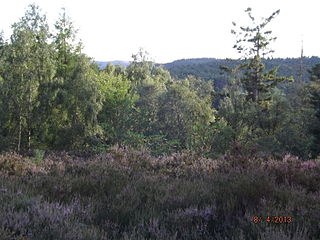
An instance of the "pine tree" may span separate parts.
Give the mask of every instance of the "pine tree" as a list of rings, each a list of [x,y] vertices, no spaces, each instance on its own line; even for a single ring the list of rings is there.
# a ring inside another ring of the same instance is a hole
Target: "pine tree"
[[[56,33],[54,37],[55,59],[57,66],[55,78],[58,82],[54,105],[54,120],[55,124],[52,130],[53,134],[52,144],[59,148],[78,148],[83,146],[88,138],[94,137],[99,131],[97,119],[98,114],[101,108],[102,100],[98,82],[98,74],[92,64],[91,59],[81,53],[82,45],[80,41],[76,41],[76,31],[71,20],[66,14],[64,8],[59,18],[55,25]]]
[[[271,43],[276,40],[276,37],[272,37],[272,31],[264,29],[280,12],[280,10],[275,11],[267,18],[263,18],[258,23],[252,15],[252,9],[248,8],[245,12],[247,13],[251,21],[251,25],[246,27],[240,26],[238,31],[232,30],[232,34],[236,35],[236,43],[234,47],[242,56],[245,60],[245,63],[241,66],[245,73],[242,79],[242,83],[247,93],[247,100],[255,102],[262,106],[268,107],[271,100],[271,90],[279,83],[287,80],[290,81],[294,79],[283,77],[278,77],[276,68],[269,71],[265,71],[265,65],[262,59],[275,51],[270,48]],[[233,22],[234,27],[237,27],[237,24]]]

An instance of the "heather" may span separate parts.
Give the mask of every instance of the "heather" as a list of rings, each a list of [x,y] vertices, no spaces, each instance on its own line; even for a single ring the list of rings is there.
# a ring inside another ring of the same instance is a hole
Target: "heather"
[[[0,188],[0,238],[5,239],[168,239],[319,239],[320,235],[319,219],[320,201],[320,160],[302,161],[298,158],[289,154],[275,157],[260,153],[248,155],[240,149],[237,155],[228,154],[216,159],[205,158],[191,152],[183,152],[161,157],[153,157],[148,151],[114,147],[103,153],[87,155],[63,152],[47,152],[40,163],[34,165],[34,159],[10,153],[0,155],[0,173],[1,177]],[[271,223],[267,222],[253,223],[253,216],[292,216],[292,223]]]

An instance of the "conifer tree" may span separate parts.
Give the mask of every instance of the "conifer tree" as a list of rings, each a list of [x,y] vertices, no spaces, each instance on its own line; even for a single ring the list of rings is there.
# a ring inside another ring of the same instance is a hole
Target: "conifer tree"
[[[252,8],[247,8],[246,12],[251,21],[250,26],[240,26],[238,30],[233,30],[230,32],[236,36],[236,43],[234,47],[242,56],[246,62],[242,66],[244,73],[242,80],[243,85],[247,93],[247,100],[257,103],[262,106],[268,107],[271,100],[271,90],[279,83],[286,80],[293,80],[290,78],[282,77],[278,77],[276,68],[269,71],[265,71],[265,65],[262,59],[275,51],[270,48],[270,44],[277,39],[271,35],[272,31],[265,28],[280,12],[280,10],[273,12],[269,17],[260,19],[262,21],[256,21],[256,18],[252,16]],[[237,27],[237,24],[233,22],[234,27]]]
[[[55,77],[58,83],[54,105],[55,123],[53,136],[55,136],[52,144],[59,148],[79,148],[90,138],[95,136],[95,134],[99,132],[99,128],[97,120],[97,116],[101,108],[102,100],[98,82],[98,75],[92,64],[91,59],[85,55],[81,53],[82,46],[81,42],[76,40],[76,31],[71,20],[63,9],[59,19],[55,25],[56,32],[54,40],[55,57],[57,68]]]

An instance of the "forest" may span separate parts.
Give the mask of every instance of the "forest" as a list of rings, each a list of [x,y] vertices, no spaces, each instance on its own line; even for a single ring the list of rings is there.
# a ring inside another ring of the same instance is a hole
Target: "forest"
[[[219,91],[226,86],[228,81],[228,77],[221,68],[221,66],[235,67],[237,65],[241,64],[242,61],[238,59],[225,59],[203,58],[199,59],[185,59],[179,60],[169,63],[163,64],[163,67],[168,70],[173,77],[178,78],[185,78],[189,75],[192,75],[202,79],[203,80],[210,80],[214,81],[214,90]],[[279,76],[293,77],[297,81],[301,81],[306,82],[310,80],[310,76],[309,71],[312,67],[320,62],[320,58],[315,56],[311,57],[306,57],[302,55],[300,58],[271,58],[263,59],[263,62],[265,65],[266,70],[270,70],[274,68],[278,68],[277,72]],[[277,86],[280,87],[281,85]]]
[[[234,49],[242,56],[239,60],[199,59],[181,60],[162,65],[152,62],[144,49],[132,55],[132,60],[127,67],[109,64],[104,67],[83,52],[83,45],[77,35],[77,29],[64,9],[53,26],[49,26],[46,15],[33,3],[13,26],[9,40],[0,34],[0,240],[85,239],[320,239],[320,57],[303,57],[296,59],[273,59],[271,45],[276,39],[267,25],[279,14],[279,9],[256,24],[250,7],[245,11],[249,24],[244,27],[234,23],[231,31],[235,39]]]

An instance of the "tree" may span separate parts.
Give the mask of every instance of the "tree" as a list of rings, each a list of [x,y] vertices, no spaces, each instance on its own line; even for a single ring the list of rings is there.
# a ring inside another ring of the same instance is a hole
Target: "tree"
[[[222,98],[219,103],[218,111],[218,115],[222,122],[226,121],[232,130],[231,139],[233,142],[238,141],[246,141],[250,136],[250,126],[254,126],[255,119],[254,115],[252,111],[253,104],[246,100],[246,93],[243,88],[241,82],[241,66],[239,65],[232,68],[223,66],[223,70],[227,72],[228,76],[228,82],[226,87],[222,90],[220,94]]]
[[[103,130],[104,140],[110,144],[122,144],[130,140],[130,135],[133,130],[133,121],[134,105],[136,101],[138,96],[131,91],[132,86],[130,82],[127,78],[124,70],[120,68],[111,65],[107,65],[106,68],[99,73],[99,83],[103,98],[103,104],[102,109],[98,115],[98,119],[99,123]]]
[[[97,116],[101,108],[102,99],[98,81],[98,74],[95,68],[92,64],[92,60],[81,52],[82,44],[76,40],[76,31],[72,22],[63,9],[58,20],[55,25],[56,34],[54,35],[53,42],[55,53],[54,55],[56,64],[55,84],[50,87],[54,97],[50,104],[50,119],[51,124],[48,136],[49,137],[50,145],[60,149],[71,149],[83,147],[83,146],[89,138],[93,137],[100,131],[97,120]]]
[[[7,148],[7,142],[8,142],[5,135],[6,135],[6,127],[5,129],[6,115],[5,104],[6,102],[4,93],[4,76],[6,65],[6,61],[7,43],[4,38],[3,33],[4,32],[0,32],[0,151],[3,149]]]
[[[51,63],[50,47],[48,41],[50,35],[48,25],[46,21],[46,16],[41,14],[39,7],[34,5],[30,5],[25,14],[17,23],[13,24],[13,32],[10,43],[7,47],[6,68],[4,75],[3,92],[3,96],[6,100],[6,110],[7,112],[6,123],[8,135],[12,137],[8,140],[14,144],[17,151],[20,151],[22,148],[30,150],[31,144],[36,142],[34,135],[37,130],[35,125],[39,120],[40,114],[36,110],[39,103],[38,94],[39,96],[39,86],[52,78],[54,69]]]
[[[157,128],[158,118],[157,114],[159,107],[159,98],[164,91],[165,93],[167,83],[171,81],[171,77],[169,72],[157,66],[151,61],[149,59],[148,53],[140,49],[136,55],[132,55],[134,60],[127,69],[127,75],[130,82],[132,86],[132,90],[138,97],[135,104],[137,110],[135,116],[136,124],[135,131],[147,136],[153,135],[157,132]]]
[[[270,44],[277,39],[271,36],[272,31],[265,29],[270,22],[280,13],[280,9],[274,12],[267,18],[262,18],[262,21],[256,22],[256,18],[253,17],[251,8],[248,8],[246,11],[251,21],[251,25],[246,27],[240,26],[238,31],[232,30],[232,34],[236,35],[236,43],[234,47],[245,59],[249,59],[241,66],[245,73],[242,79],[242,83],[247,93],[247,100],[255,102],[266,107],[270,104],[271,98],[271,92],[273,88],[277,86],[277,84],[286,80],[293,80],[292,78],[280,77],[276,76],[277,72],[277,67],[269,71],[265,72],[265,65],[261,59],[265,57],[269,54],[275,52],[270,48]],[[234,27],[237,27],[237,24],[233,22]]]
[[[294,80],[291,78],[277,76],[277,67],[267,71],[265,69],[264,58],[274,52],[270,47],[271,43],[277,39],[271,35],[272,31],[265,28],[279,14],[279,10],[275,11],[267,18],[262,18],[259,22],[251,13],[251,8],[247,8],[246,12],[250,18],[251,24],[245,27],[241,26],[236,30],[231,31],[236,37],[236,42],[234,47],[242,56],[242,63],[232,68],[225,67],[223,68],[229,75],[229,82],[222,95],[224,99],[220,100],[218,115],[221,121],[226,121],[228,125],[222,124],[217,128],[221,128],[216,138],[220,139],[219,135],[228,137],[230,142],[237,142],[244,146],[256,149],[262,151],[277,152],[289,149],[285,140],[284,135],[288,136],[289,131],[285,132],[285,124],[288,124],[292,119],[290,114],[291,106],[286,100],[285,94],[277,87],[280,82]],[[291,133],[299,128],[300,124],[296,124],[294,128],[290,129]],[[233,26],[237,28],[237,24],[233,22]],[[295,140],[290,142],[297,145]]]
[[[310,131],[313,137],[312,151],[313,157],[316,157],[320,152],[320,126],[319,128],[320,122],[320,64],[316,64],[309,72],[310,72],[310,78],[311,82],[308,88],[308,89],[310,96],[310,103],[312,104],[314,111],[315,120],[312,125],[310,129]]]
[[[172,82],[168,87],[167,91],[161,95],[158,116],[160,128],[160,132],[169,140],[178,140],[179,149],[190,148],[195,148],[208,145],[205,132],[214,120],[214,111],[211,106],[212,104],[212,86],[210,83],[201,85],[199,82],[201,80],[190,77],[188,79]]]

